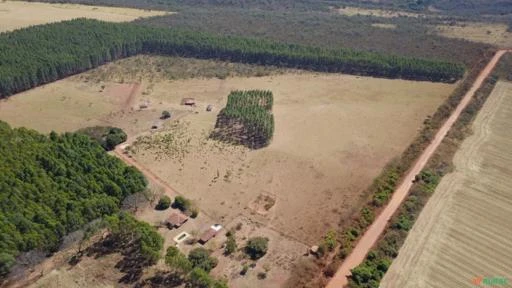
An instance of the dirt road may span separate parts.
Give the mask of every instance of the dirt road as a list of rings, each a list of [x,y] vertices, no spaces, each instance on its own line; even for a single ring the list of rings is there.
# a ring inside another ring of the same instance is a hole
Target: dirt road
[[[345,260],[327,286],[327,288],[341,288],[347,285],[351,269],[357,267],[365,258],[367,254],[376,242],[386,227],[387,223],[405,198],[413,183],[415,176],[419,174],[442,141],[447,133],[450,129],[461,113],[468,104],[476,91],[482,84],[485,79],[490,73],[497,63],[501,56],[507,52],[507,50],[499,50],[479,75],[473,85],[450,116],[436,134],[433,140],[420,156],[417,161],[404,178],[403,181],[393,194],[391,199],[380,215],[375,220],[359,241],[351,253]]]

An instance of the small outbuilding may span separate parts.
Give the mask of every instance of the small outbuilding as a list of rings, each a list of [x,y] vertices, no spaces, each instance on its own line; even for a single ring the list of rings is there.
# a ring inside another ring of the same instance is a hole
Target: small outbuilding
[[[195,106],[196,104],[196,102],[194,98],[183,98],[181,104],[184,105],[191,106]]]
[[[211,228],[210,228],[202,234],[198,242],[204,245],[206,243],[211,239],[215,237],[217,235],[217,231]]]
[[[181,227],[184,223],[188,221],[188,216],[184,215],[183,213],[177,212],[173,212],[167,219],[165,222],[169,229]]]
[[[223,227],[219,224],[214,224],[207,230],[202,234],[198,242],[204,245],[206,243],[211,239],[215,237],[222,228]]]

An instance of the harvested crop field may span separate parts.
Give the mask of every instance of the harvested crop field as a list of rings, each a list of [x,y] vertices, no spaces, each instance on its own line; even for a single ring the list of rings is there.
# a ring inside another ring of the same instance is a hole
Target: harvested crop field
[[[168,12],[154,11],[126,8],[110,7],[68,4],[56,4],[16,1],[2,1],[0,4],[0,32],[9,31],[30,26],[79,18],[89,18],[113,22],[125,22],[134,20],[138,18],[145,17],[158,16],[168,14]]]
[[[444,177],[417,220],[400,251],[381,283],[381,287],[465,287],[486,285],[490,287],[489,283],[503,283],[495,287],[510,287],[512,272],[512,245],[512,225],[509,218],[512,213],[512,195],[510,191],[512,158],[512,135],[509,124],[512,117],[512,83],[499,81],[473,124],[474,134],[466,139],[454,159],[455,171]]]

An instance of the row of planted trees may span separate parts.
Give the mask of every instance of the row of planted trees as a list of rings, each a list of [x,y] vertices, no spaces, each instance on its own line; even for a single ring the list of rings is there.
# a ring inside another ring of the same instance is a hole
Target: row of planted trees
[[[266,40],[235,37],[224,37],[179,30],[141,26],[130,23],[108,23],[95,20],[79,19],[57,23],[42,25],[0,34],[0,98],[46,83],[99,66],[110,61],[142,53],[148,53],[209,59],[218,59],[228,61],[298,68],[318,71],[367,75],[382,77],[447,82],[452,82],[462,77],[464,72],[464,67],[458,64],[421,59],[384,55],[367,52],[360,52],[343,49],[330,50],[321,48],[271,42]]]
[[[237,144],[241,144],[253,148],[260,148],[268,145],[272,138],[274,131],[274,119],[271,111],[273,103],[273,96],[272,91],[252,90],[246,91],[232,91],[228,96],[226,107],[221,110],[218,116],[215,130],[212,134],[213,138]]]

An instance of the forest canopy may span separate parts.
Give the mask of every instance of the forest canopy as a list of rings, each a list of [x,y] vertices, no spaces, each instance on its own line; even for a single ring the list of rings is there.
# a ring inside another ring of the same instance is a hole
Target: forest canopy
[[[12,129],[7,123],[0,121],[0,278],[6,274],[14,263],[15,258],[19,253],[36,249],[49,252],[58,251],[63,235],[79,229],[92,220],[116,213],[119,209],[121,200],[127,196],[145,189],[147,182],[143,175],[135,168],[126,166],[122,161],[107,154],[101,146],[85,135],[74,133],[67,133],[60,135],[54,132],[47,136],[25,128]]]
[[[345,49],[330,49],[273,42],[264,40],[239,37],[214,36],[209,34],[171,29],[143,26],[130,23],[109,23],[96,20],[78,19],[56,23],[36,26],[0,34],[0,98],[75,74],[85,71],[114,60],[143,53],[210,59],[304,69],[317,71],[430,81],[453,82],[464,75],[464,65],[414,58],[384,55],[371,52],[361,52]]]

